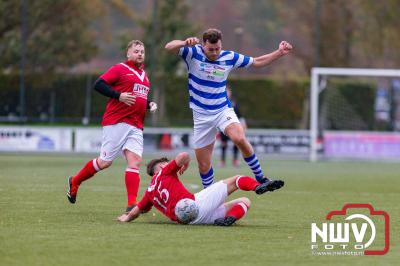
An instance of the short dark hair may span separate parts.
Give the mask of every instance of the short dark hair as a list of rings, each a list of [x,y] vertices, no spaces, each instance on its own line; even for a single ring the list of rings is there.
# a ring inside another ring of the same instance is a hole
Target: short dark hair
[[[154,170],[155,166],[159,163],[165,162],[169,162],[168,158],[164,157],[161,158],[157,159],[155,159],[151,160],[147,165],[147,173],[149,176],[153,176],[154,174]]]
[[[211,29],[207,29],[203,34],[203,43],[206,43],[207,41],[210,43],[214,44],[218,42],[218,40],[222,40],[222,33],[220,30],[213,28],[209,28]]]

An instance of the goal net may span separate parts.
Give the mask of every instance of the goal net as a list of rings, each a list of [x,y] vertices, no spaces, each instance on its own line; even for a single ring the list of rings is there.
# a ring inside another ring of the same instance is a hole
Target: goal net
[[[311,78],[310,145],[310,160],[315,161],[321,158],[335,158],[374,159],[400,159],[400,70],[392,69],[365,69],[343,68],[313,68]]]

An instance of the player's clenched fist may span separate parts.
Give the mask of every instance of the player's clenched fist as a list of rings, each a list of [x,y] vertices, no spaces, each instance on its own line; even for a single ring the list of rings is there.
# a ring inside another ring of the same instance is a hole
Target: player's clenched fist
[[[188,46],[192,46],[200,43],[199,39],[195,37],[190,37],[185,40],[185,45]]]
[[[157,104],[155,102],[151,102],[149,103],[150,111],[151,113],[155,113],[158,108]]]
[[[290,52],[293,48],[291,44],[285,41],[282,41],[279,45],[279,50],[282,55],[284,55]]]

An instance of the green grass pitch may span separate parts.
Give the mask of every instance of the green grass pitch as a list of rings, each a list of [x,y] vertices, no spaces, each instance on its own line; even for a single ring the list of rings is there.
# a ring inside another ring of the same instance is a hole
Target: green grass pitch
[[[346,162],[325,162],[311,163],[304,161],[262,159],[263,169],[270,175],[280,177],[287,182],[282,190],[258,196],[252,193],[237,192],[229,198],[248,196],[253,202],[247,216],[236,225],[226,228],[211,226],[187,226],[174,224],[154,210],[129,224],[120,224],[114,220],[125,209],[124,163],[122,159],[117,159],[110,168],[98,174],[81,186],[76,205],[68,204],[66,197],[66,177],[78,171],[92,156],[86,155],[32,155],[0,154],[0,265],[203,265],[399,265],[400,257],[399,231],[400,213],[400,163]],[[371,203],[376,209],[388,211],[391,219],[391,244],[389,253],[383,256],[316,256],[311,254],[310,248],[311,222],[323,222],[328,211],[341,209],[344,203]],[[200,182],[196,169],[196,163],[192,161],[191,167],[181,178],[193,193],[199,190]],[[241,168],[215,168],[217,180],[237,174],[251,174],[243,162]],[[142,167],[140,196],[150,182]]]

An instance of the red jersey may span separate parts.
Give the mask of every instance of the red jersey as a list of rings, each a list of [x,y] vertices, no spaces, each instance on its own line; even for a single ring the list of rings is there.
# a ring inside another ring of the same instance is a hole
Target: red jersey
[[[136,96],[136,101],[133,105],[129,106],[121,102],[117,99],[110,98],[107,103],[104,115],[103,114],[102,126],[112,125],[123,122],[129,124],[143,130],[143,124],[147,106],[147,97],[150,90],[150,82],[144,70],[136,67],[134,63],[130,61],[125,61],[127,62],[117,64],[113,66],[106,72],[99,77],[102,79],[116,91],[121,92],[130,92]]]
[[[194,195],[187,190],[178,178],[177,171],[181,168],[176,164],[175,160],[171,160],[161,171],[154,175],[149,186],[140,202],[137,205],[139,209],[143,211],[147,211],[153,206],[154,206],[165,215],[173,221],[177,221],[175,213],[175,207],[177,203],[182,199],[187,198],[191,199],[195,199]]]

